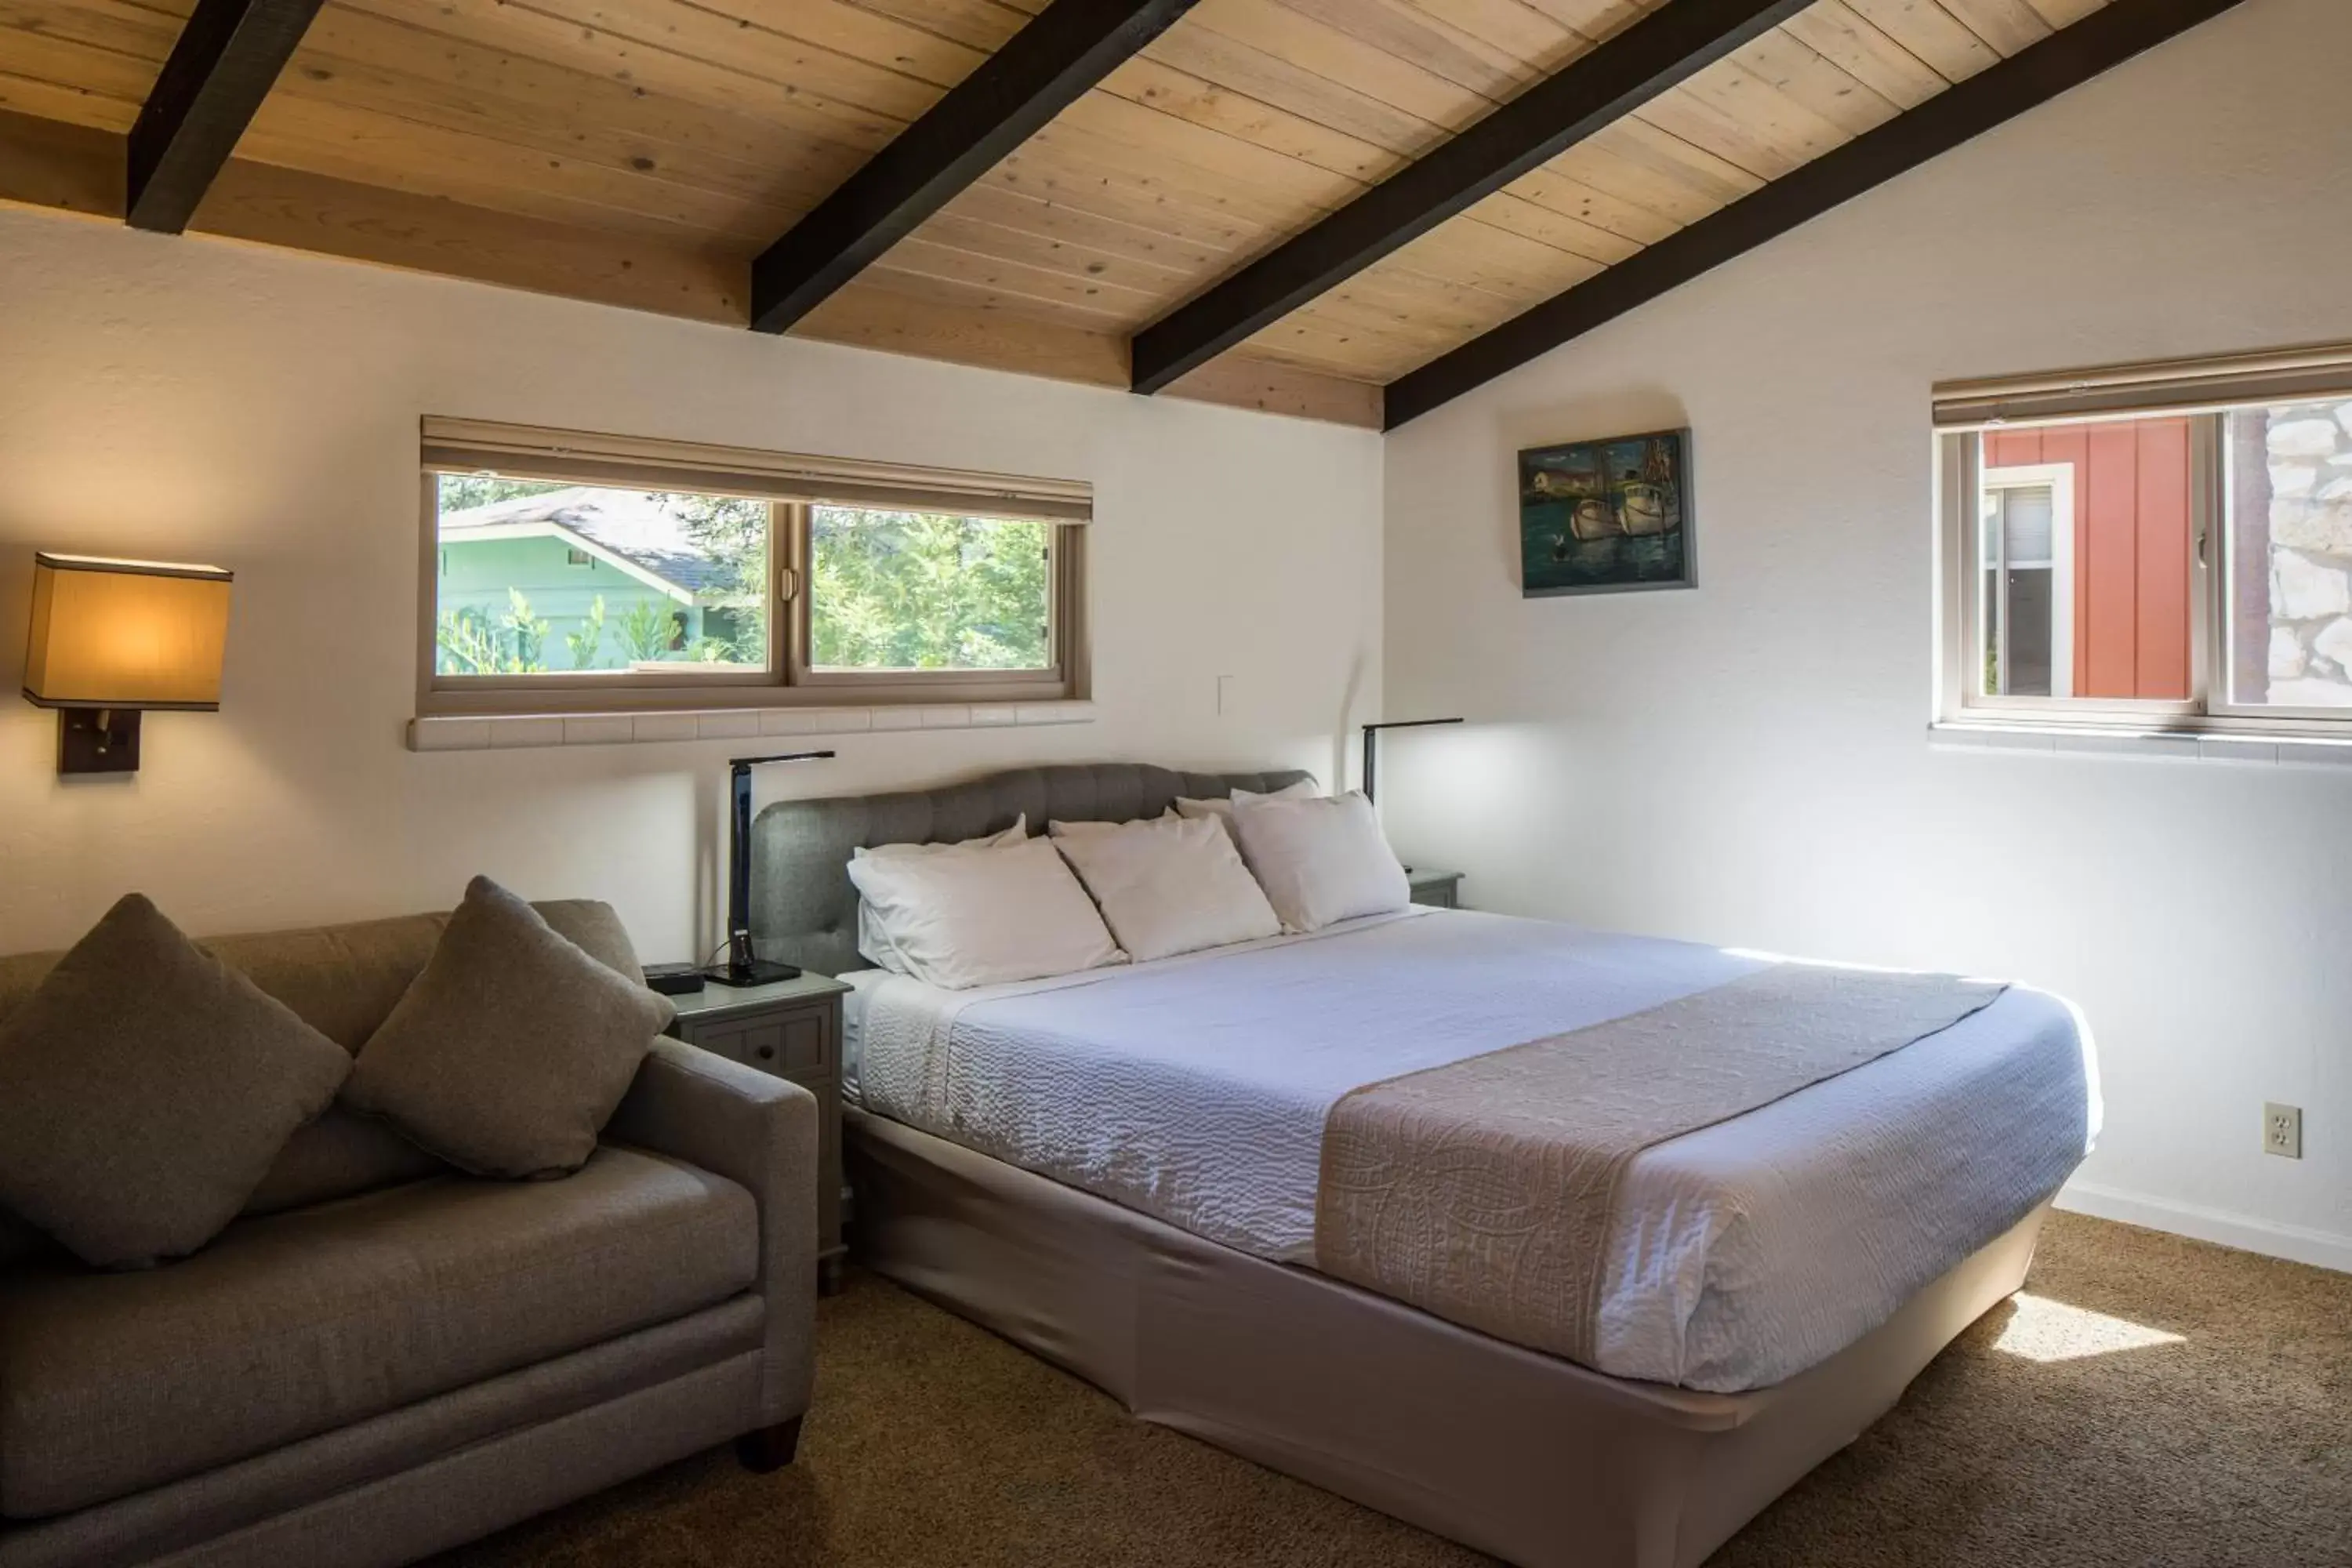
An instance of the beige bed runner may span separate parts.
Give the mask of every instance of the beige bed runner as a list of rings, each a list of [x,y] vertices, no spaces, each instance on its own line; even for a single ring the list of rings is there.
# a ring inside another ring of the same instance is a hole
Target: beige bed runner
[[[1317,1266],[1324,1272],[1515,1342],[1591,1363],[1617,1183],[1642,1150],[1752,1110],[1947,1028],[1989,1005],[2005,987],[1948,976],[1853,971],[1780,964],[1641,1013],[1369,1085],[1340,1099],[1326,1120],[1316,1217]]]

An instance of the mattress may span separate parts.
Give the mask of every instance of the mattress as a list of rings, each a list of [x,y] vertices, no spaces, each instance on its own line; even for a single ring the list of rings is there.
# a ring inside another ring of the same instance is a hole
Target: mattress
[[[1433,910],[1052,980],[951,994],[880,972],[854,975],[848,1092],[866,1108],[1259,1257],[1311,1267],[1322,1127],[1333,1103],[1361,1085],[1621,1016],[1719,984],[1768,963],[1759,955],[1469,911]],[[1735,1119],[1656,1145],[1636,1157],[1619,1190],[1592,1362],[1607,1373],[1727,1393],[1774,1384],[1826,1359],[1886,1321],[1909,1297],[2019,1221],[2058,1189],[2095,1138],[2099,1110],[2089,1036],[2067,1004],[2015,986],[1990,1005],[1937,1035]]]

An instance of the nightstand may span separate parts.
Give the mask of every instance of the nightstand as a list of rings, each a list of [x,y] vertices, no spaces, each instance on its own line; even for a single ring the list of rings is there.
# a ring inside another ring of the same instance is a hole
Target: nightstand
[[[1465,873],[1431,868],[1412,868],[1408,869],[1411,900],[1414,903],[1426,906],[1451,909],[1459,907],[1459,886]]]
[[[842,1175],[840,1072],[841,997],[852,988],[827,976],[805,973],[796,979],[742,989],[710,982],[701,993],[672,997],[677,1015],[668,1032],[681,1040],[802,1085],[817,1097],[820,1121],[818,1215],[819,1286],[828,1295],[838,1289],[844,1254],[842,1222],[845,1195]]]

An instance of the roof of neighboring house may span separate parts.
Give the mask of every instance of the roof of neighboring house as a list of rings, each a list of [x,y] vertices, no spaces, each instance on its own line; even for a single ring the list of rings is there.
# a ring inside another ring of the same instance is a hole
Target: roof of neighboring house
[[[656,579],[685,599],[724,585],[724,564],[696,548],[682,521],[640,492],[573,487],[541,495],[517,498],[441,516],[438,528],[444,542],[461,542],[468,533],[489,537],[567,537],[582,548]]]

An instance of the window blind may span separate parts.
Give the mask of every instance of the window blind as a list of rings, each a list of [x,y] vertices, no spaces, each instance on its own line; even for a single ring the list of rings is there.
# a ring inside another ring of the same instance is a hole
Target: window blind
[[[1092,521],[1092,487],[1085,481],[1031,478],[617,436],[586,434],[427,416],[421,426],[423,467],[433,472],[471,473],[644,489],[687,490],[877,509],[1080,523]]]
[[[2352,344],[2337,344],[2232,357],[2151,363],[2019,377],[1942,384],[1934,388],[1934,419],[1938,430],[1964,431],[1995,425],[2189,413],[2245,405],[2307,401],[2352,393]]]

